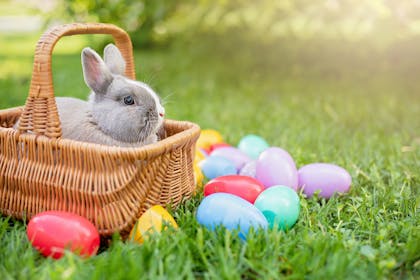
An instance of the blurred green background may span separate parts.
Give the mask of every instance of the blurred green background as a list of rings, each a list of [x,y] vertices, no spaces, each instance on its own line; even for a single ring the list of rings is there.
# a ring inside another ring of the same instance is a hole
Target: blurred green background
[[[167,48],[175,45],[190,46],[194,49],[216,56],[222,55],[224,59],[248,60],[252,67],[254,73],[261,74],[271,73],[301,75],[319,74],[323,78],[339,79],[351,73],[356,78],[371,79],[385,73],[401,78],[415,79],[420,67],[418,61],[420,54],[418,46],[420,42],[420,3],[415,0],[398,1],[382,0],[363,1],[359,0],[292,0],[278,1],[224,0],[212,1],[200,0],[196,1],[188,0],[129,0],[125,1],[107,0],[28,0],[0,0],[0,20],[2,24],[0,30],[3,46],[1,52],[2,57],[20,54],[30,54],[34,48],[26,43],[4,44],[13,36],[20,34],[36,34],[33,39],[50,25],[77,21],[84,22],[107,22],[116,24],[129,32],[136,49],[157,48]],[[105,43],[97,38],[89,42],[99,48]],[[82,41],[75,47],[70,50],[77,52],[86,41]],[[14,72],[13,66],[2,71]]]
[[[369,1],[353,0],[317,0],[275,1],[221,0],[217,1],[165,0],[122,1],[110,0],[26,0],[0,0],[0,57],[2,65],[0,69],[0,86],[13,94],[1,93],[0,107],[9,107],[24,103],[32,69],[31,63],[36,42],[42,32],[52,25],[71,22],[110,22],[122,27],[130,33],[135,48],[136,70],[139,78],[151,84],[167,101],[168,117],[194,120],[204,127],[223,127],[229,115],[219,113],[244,102],[255,112],[242,115],[248,119],[256,117],[261,122],[267,122],[267,116],[262,117],[258,110],[267,111],[268,100],[278,100],[286,106],[295,105],[298,110],[317,103],[329,118],[350,128],[370,121],[384,127],[405,128],[412,139],[417,139],[420,123],[412,118],[419,115],[419,101],[420,89],[418,80],[420,69],[420,3],[414,0],[400,1],[376,0]],[[110,38],[101,36],[76,36],[60,40],[54,52],[54,78],[57,95],[70,95],[86,99],[87,89],[82,80],[79,54],[82,48],[89,45],[100,51]],[[237,120],[235,128],[239,131],[255,127]],[[386,122],[377,117],[381,114],[388,115]],[[272,109],[285,110],[282,106]],[[406,121],[407,127],[401,126]]]
[[[2,45],[0,54],[8,67],[2,67],[1,76],[18,72],[15,64],[7,60],[14,55],[29,55],[33,52],[35,41],[39,33],[51,25],[76,21],[87,22],[110,22],[122,27],[130,33],[135,48],[139,50],[165,48],[181,45],[185,52],[179,59],[188,60],[191,51],[205,53],[209,56],[220,57],[228,64],[230,59],[246,64],[255,75],[269,75],[318,76],[323,79],[342,79],[350,76],[361,81],[375,79],[380,75],[387,74],[395,78],[401,78],[414,86],[420,67],[418,61],[420,54],[418,46],[420,42],[420,3],[415,0],[398,1],[380,0],[365,1],[357,0],[295,0],[276,1],[264,0],[260,1],[240,0],[197,1],[187,0],[129,0],[125,1],[107,0],[44,0],[38,1],[0,0],[0,38]],[[78,52],[82,46],[87,44],[85,38],[79,39],[77,43],[67,44],[70,52]],[[32,33],[31,41],[11,42],[9,38],[19,36],[17,33],[28,38]],[[97,38],[88,42],[99,48],[104,45],[104,41]],[[30,72],[30,68],[26,67],[18,71]]]

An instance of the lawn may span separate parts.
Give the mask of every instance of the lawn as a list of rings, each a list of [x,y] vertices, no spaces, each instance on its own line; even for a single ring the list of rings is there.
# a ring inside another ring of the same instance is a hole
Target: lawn
[[[0,218],[0,274],[2,279],[227,279],[301,279],[305,278],[324,279],[418,279],[420,275],[420,238],[418,210],[420,201],[420,86],[417,78],[420,73],[401,64],[397,70],[389,66],[387,58],[358,52],[352,57],[344,59],[339,52],[305,56],[306,50],[300,45],[301,53],[285,46],[268,49],[252,46],[239,48],[237,42],[224,42],[217,38],[208,37],[173,45],[169,47],[135,51],[137,78],[151,84],[163,97],[168,118],[193,121],[203,128],[212,128],[221,132],[227,142],[236,145],[243,135],[253,133],[262,136],[272,145],[284,148],[293,156],[298,167],[313,162],[326,162],[338,164],[350,172],[353,182],[349,193],[329,200],[301,197],[301,212],[297,224],[287,232],[270,231],[251,235],[245,243],[232,233],[222,230],[211,232],[201,227],[195,220],[195,212],[202,197],[200,193],[171,211],[181,230],[165,232],[141,246],[121,241],[116,235],[109,246],[102,246],[99,254],[89,259],[82,259],[70,253],[58,261],[44,258],[31,248],[26,236],[24,223],[5,217]],[[29,86],[33,48],[37,38],[33,37],[0,37],[0,109],[24,104]],[[87,88],[83,83],[79,52],[85,41],[70,39],[59,45],[53,61],[54,80],[57,96],[87,97]]]

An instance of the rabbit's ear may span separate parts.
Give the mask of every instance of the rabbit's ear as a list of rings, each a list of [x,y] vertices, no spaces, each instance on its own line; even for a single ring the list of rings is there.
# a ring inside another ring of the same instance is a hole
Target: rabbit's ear
[[[101,58],[95,51],[90,48],[85,48],[82,52],[82,65],[83,69],[84,79],[86,83],[95,93],[100,94],[105,94],[108,87],[112,81],[113,78],[111,73],[104,62]]]
[[[104,52],[104,59],[105,63],[108,67],[111,72],[111,73],[119,75],[124,75],[126,66],[126,63],[121,53],[117,47],[113,44],[109,44],[105,47]]]

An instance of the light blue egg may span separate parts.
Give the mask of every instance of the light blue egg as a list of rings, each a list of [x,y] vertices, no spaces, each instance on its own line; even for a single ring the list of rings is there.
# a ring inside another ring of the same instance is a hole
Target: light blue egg
[[[234,163],[231,161],[223,157],[219,156],[210,156],[205,159],[201,161],[200,160],[199,166],[201,169],[204,175],[209,179],[213,179],[217,177],[228,175],[235,175],[237,174],[237,170]]]
[[[268,144],[262,137],[255,135],[251,134],[242,138],[239,143],[238,146],[239,149],[244,152],[250,157],[253,159],[257,159],[260,154],[266,149],[270,146]]]
[[[262,213],[251,203],[237,196],[226,193],[215,193],[204,198],[198,207],[196,216],[198,223],[212,230],[213,230],[218,226],[223,226],[229,230],[235,230],[239,229],[239,237],[245,241],[250,228],[254,228],[255,230],[268,228],[268,222]]]
[[[235,166],[238,172],[246,163],[247,163],[253,160],[244,152],[234,147],[222,147],[215,150],[210,154],[213,156],[218,156],[223,157],[231,161]]]

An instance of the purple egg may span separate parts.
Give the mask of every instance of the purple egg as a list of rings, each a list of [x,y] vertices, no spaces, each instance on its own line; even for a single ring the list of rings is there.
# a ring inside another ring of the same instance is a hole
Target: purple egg
[[[217,149],[212,152],[212,156],[216,156],[223,157],[233,162],[238,172],[246,163],[247,163],[253,160],[246,154],[242,151],[237,148],[233,147],[222,147]]]
[[[320,191],[319,196],[326,198],[330,198],[335,192],[344,193],[349,190],[351,183],[351,177],[349,173],[343,168],[339,166],[333,164],[323,163],[314,163],[303,166],[299,169],[298,174],[299,186],[308,197],[311,197],[316,191]]]
[[[242,167],[239,173],[240,175],[247,176],[255,178],[256,176],[256,167],[257,161],[255,160],[247,163]]]
[[[287,186],[297,191],[298,183],[298,178],[296,166],[293,159],[288,152],[280,148],[276,147],[271,147],[262,152],[259,157],[257,161],[256,168],[256,179],[263,183],[266,188],[277,185]]]

